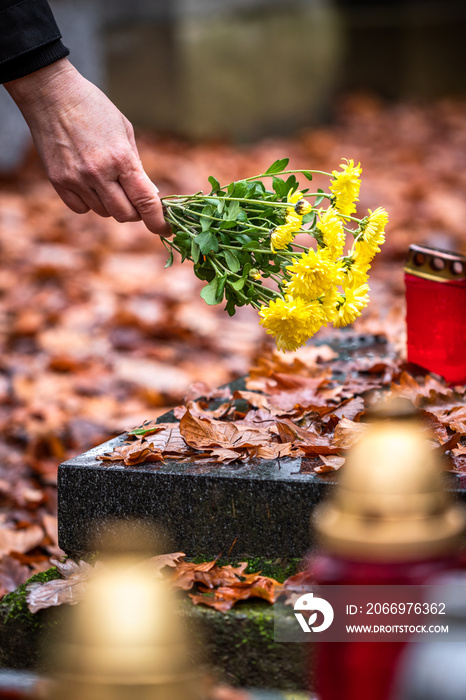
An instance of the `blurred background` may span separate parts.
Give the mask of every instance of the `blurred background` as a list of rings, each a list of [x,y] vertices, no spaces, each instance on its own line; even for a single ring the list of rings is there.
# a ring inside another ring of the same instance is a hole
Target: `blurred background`
[[[244,141],[279,133],[290,134],[294,129],[329,120],[337,96],[353,90],[366,90],[389,100],[428,99],[462,95],[466,86],[464,71],[464,32],[466,24],[466,6],[458,0],[211,0],[79,0],[50,0],[74,63],[85,76],[102,87],[137,127],[193,138],[228,138]],[[27,141],[26,132],[4,94],[0,106],[0,161],[4,168],[17,162]]]
[[[100,86],[135,125],[143,164],[164,195],[207,189],[211,173],[223,183],[260,173],[277,158],[289,157],[291,167],[333,171],[345,157],[361,161],[363,169],[359,213],[384,205],[390,215],[387,242],[371,274],[371,304],[350,332],[383,333],[404,352],[404,301],[403,264],[410,243],[421,243],[466,252],[466,189],[466,4],[456,0],[170,0],[54,0],[50,1],[75,66]],[[199,296],[202,283],[194,277],[189,262],[164,270],[166,254],[158,238],[138,223],[120,224],[89,213],[79,217],[64,206],[43,174],[21,115],[5,91],[0,94],[0,498],[11,509],[2,515],[4,527],[33,522],[50,523],[44,516],[54,517],[57,463],[147,419],[155,418],[182,400],[192,381],[217,386],[247,373],[254,361],[271,346],[253,309],[244,308],[231,320],[220,307],[207,307]],[[322,330],[316,340],[329,338],[330,331]],[[328,188],[328,178],[319,178],[317,185]]]

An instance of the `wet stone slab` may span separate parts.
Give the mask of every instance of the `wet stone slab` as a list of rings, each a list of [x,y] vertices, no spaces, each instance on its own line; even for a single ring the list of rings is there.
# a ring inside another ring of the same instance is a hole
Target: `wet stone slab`
[[[124,434],[60,465],[58,474],[59,544],[64,551],[73,555],[99,549],[99,538],[118,520],[140,519],[169,535],[167,546],[172,551],[184,551],[190,556],[214,557],[221,553],[242,557],[300,557],[314,546],[310,517],[315,507],[337,483],[337,474],[321,476],[300,472],[301,459],[265,460],[238,466],[182,464],[172,461],[162,464],[146,464],[129,467],[119,463],[101,463],[98,456],[113,449],[124,441]],[[466,501],[466,478],[447,474],[448,487],[461,499]]]
[[[300,472],[301,459],[265,460],[238,466],[182,464],[172,461],[128,467],[121,463],[102,463],[97,457],[123,442],[125,436],[120,436],[60,465],[58,474],[59,512],[59,544],[67,553],[80,553],[99,548],[99,537],[118,519],[142,519],[167,533],[170,538],[169,546],[193,556],[215,556],[221,553],[244,557],[300,557],[311,547],[310,516],[315,505],[322,500],[334,480]]]
[[[156,531],[167,533],[166,551],[182,550],[189,556],[215,557],[220,554],[236,557],[290,558],[302,556],[315,545],[310,517],[315,507],[337,483],[338,473],[318,475],[309,471],[309,462],[298,459],[264,460],[233,465],[180,464],[175,461],[128,466],[118,462],[102,463],[98,456],[110,452],[124,441],[126,435],[122,435],[60,465],[58,472],[58,525],[60,547],[69,554],[81,554],[98,550],[102,535],[118,520],[142,519]],[[348,359],[354,354],[383,354],[389,350],[379,336],[340,334],[341,343],[335,344],[341,360]],[[447,485],[456,497],[466,502],[466,475],[445,474]],[[174,421],[173,413],[159,417],[158,423]],[[242,379],[230,385],[232,390],[243,388]]]

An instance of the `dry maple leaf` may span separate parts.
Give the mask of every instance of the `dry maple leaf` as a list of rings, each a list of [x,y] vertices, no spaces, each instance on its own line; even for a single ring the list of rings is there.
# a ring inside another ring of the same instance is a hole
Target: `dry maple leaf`
[[[365,408],[364,399],[360,396],[354,398],[346,399],[336,406],[330,406],[320,412],[321,419],[325,423],[332,421],[338,422],[342,418],[346,418],[353,421],[363,414]]]
[[[180,421],[180,431],[182,436],[189,445],[198,449],[202,449],[220,447],[234,450],[251,445],[258,445],[267,442],[269,438],[268,430],[247,425],[237,425],[233,422],[211,420],[195,417],[188,410]]]
[[[224,403],[215,409],[209,409],[207,402],[194,401],[190,401],[185,405],[176,406],[173,410],[173,414],[179,420],[183,417],[187,410],[189,410],[191,414],[199,417],[203,417],[207,419],[221,419],[228,413],[231,407],[231,402]]]
[[[253,391],[242,390],[238,390],[233,393],[233,399],[241,399],[246,401],[251,407],[259,409],[267,409],[268,411],[272,411],[272,408],[269,403],[267,396],[261,393]]]
[[[162,576],[161,572],[163,568],[168,567],[175,568],[180,564],[180,560],[186,556],[186,554],[182,552],[178,552],[174,553],[157,555],[139,563],[130,568],[134,569],[141,568],[150,570],[157,578]]]
[[[183,590],[188,590],[192,588],[196,579],[196,574],[200,572],[208,572],[215,566],[218,558],[212,560],[214,561],[199,563],[187,562],[183,561],[178,564],[176,568],[173,576],[171,579],[172,585],[176,588]]]
[[[283,443],[269,442],[269,443],[251,447],[248,450],[249,456],[259,459],[278,459],[296,454],[298,454],[298,448],[290,443]]]
[[[344,450],[349,449],[354,446],[358,442],[362,435],[367,429],[367,425],[363,423],[355,422],[346,418],[342,418],[339,422],[335,429],[333,440],[332,442],[334,446]]]
[[[0,597],[3,597],[6,593],[14,591],[17,587],[25,582],[31,575],[28,567],[23,565],[15,559],[5,554],[0,562]]]
[[[276,420],[276,424],[273,430],[277,430],[281,440],[293,441],[293,447],[296,451],[296,455],[311,456],[326,454],[339,454],[340,448],[331,444],[330,436],[316,434],[313,424],[306,428],[304,428],[295,424],[289,419]]]
[[[180,431],[187,444],[197,449],[201,449],[211,447],[223,447],[230,448],[233,442],[238,436],[238,431],[232,422],[220,422],[206,419],[202,419],[192,415],[188,409],[180,421]]]
[[[23,553],[28,552],[41,544],[44,537],[44,530],[38,525],[30,525],[29,527],[21,529],[10,529],[5,526],[0,527],[0,557],[13,551]]]
[[[213,608],[221,612],[225,612],[231,609],[237,602],[254,597],[262,598],[273,605],[281,591],[281,584],[274,579],[256,574],[252,574],[247,576],[245,581],[236,583],[226,586],[221,586],[212,592],[207,588],[201,589],[201,594],[188,594],[195,605],[202,604]]]
[[[317,465],[314,470],[318,473],[325,473],[338,470],[343,466],[346,461],[344,457],[337,455],[327,455],[319,454],[319,457],[323,465]]]
[[[117,446],[112,453],[99,455],[98,459],[104,462],[119,461],[123,461],[126,466],[148,462],[165,461],[161,450],[154,448],[151,443],[146,442],[145,438],[139,438],[137,441]]]
[[[83,598],[86,590],[86,584],[94,571],[94,567],[84,561],[76,562],[69,560],[63,563],[56,560],[51,559],[51,563],[56,566],[60,574],[65,578],[52,580],[42,583],[33,583],[29,585],[26,599],[30,612],[35,613],[42,609],[64,604],[75,605]]]
[[[399,384],[392,383],[390,388],[392,396],[402,396],[411,399],[414,404],[418,407],[422,402],[422,400],[426,398],[431,400],[439,395],[443,395],[447,396],[451,394],[451,390],[446,384],[439,381],[430,375],[426,375],[422,384],[417,381],[413,376],[406,371],[403,371],[399,379]]]
[[[179,423],[167,423],[163,425],[163,430],[157,434],[149,437],[146,441],[151,447],[153,449],[159,451],[165,456],[173,456],[192,454],[192,450],[187,444],[180,432],[180,427]]]
[[[220,567],[216,565],[211,568],[207,571],[196,570],[195,575],[195,582],[204,584],[207,588],[212,589],[221,586],[225,586],[234,584],[240,581],[244,574],[244,572],[248,565],[248,562],[240,562],[236,567],[229,565]]]
[[[65,604],[75,605],[82,599],[86,591],[86,587],[88,580],[106,566],[98,561],[94,567],[82,560],[77,562],[68,558],[63,561],[51,559],[50,563],[56,567],[62,578],[42,583],[33,583],[28,586],[27,601],[29,610],[34,613],[41,609],[45,609],[54,606]],[[129,566],[128,569],[140,567],[147,567],[157,578],[164,567],[174,567],[184,564],[179,560],[186,555],[180,552],[170,554],[158,555],[135,565]]]
[[[435,415],[440,423],[447,426],[461,435],[466,434],[466,405],[462,404],[463,405],[456,405],[447,410],[440,411],[436,410]],[[434,413],[431,409],[429,405],[424,405],[425,412]]]
[[[64,556],[65,553],[62,551],[58,544],[58,521],[56,516],[48,514],[44,514],[42,517],[42,524],[46,533],[52,543],[45,546],[50,555],[58,558]]]

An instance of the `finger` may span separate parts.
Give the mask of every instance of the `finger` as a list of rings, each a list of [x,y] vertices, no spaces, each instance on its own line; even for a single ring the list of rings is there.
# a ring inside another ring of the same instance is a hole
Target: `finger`
[[[107,218],[111,216],[107,209],[101,200],[99,196],[95,190],[90,188],[83,189],[78,190],[77,194],[80,196],[87,206],[100,216]]]
[[[81,214],[88,212],[90,208],[79,195],[72,191],[62,187],[58,186],[54,186],[55,189],[60,197],[63,201],[70,209],[76,213]]]
[[[96,191],[99,197],[109,214],[117,221],[121,223],[141,220],[141,216],[130,201],[119,183],[111,181],[107,181],[102,185],[96,185]]]
[[[119,181],[125,192],[128,198],[139,213],[145,225],[150,231],[163,237],[167,237],[171,235],[171,229],[164,219],[162,205],[158,195],[158,190],[146,174],[142,169],[136,170],[132,170],[126,173],[120,175]]]

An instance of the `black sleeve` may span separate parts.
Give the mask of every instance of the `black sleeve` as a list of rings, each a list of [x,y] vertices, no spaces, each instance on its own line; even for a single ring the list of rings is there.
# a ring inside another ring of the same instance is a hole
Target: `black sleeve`
[[[61,42],[61,35],[47,0],[0,0],[0,84],[22,77],[40,69],[68,55],[69,51]]]

